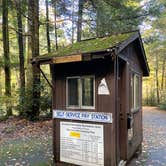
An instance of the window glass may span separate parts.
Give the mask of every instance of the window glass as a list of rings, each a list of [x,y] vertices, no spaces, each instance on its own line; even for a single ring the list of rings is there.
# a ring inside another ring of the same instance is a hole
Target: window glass
[[[139,101],[139,78],[136,74],[135,76],[135,80],[133,81],[135,81],[134,86],[135,84],[134,89],[135,94],[134,96],[135,100],[134,98],[134,104],[135,108],[138,108],[140,106],[139,103],[140,99]]]
[[[79,79],[77,78],[69,78],[68,81],[68,106],[79,106]]]
[[[94,102],[93,95],[94,94],[93,89],[94,89],[93,84],[93,78],[91,77],[87,78],[89,77],[85,78],[87,77],[83,78],[82,79],[82,105],[85,106],[91,106],[95,105],[92,103]]]
[[[131,98],[130,96],[131,102],[131,108],[134,108],[134,74],[132,74],[131,79],[131,93],[130,91],[131,95],[130,93]]]
[[[94,105],[94,77],[90,76],[82,76],[84,77],[79,77],[67,78],[67,94],[68,107],[86,108],[93,107]]]
[[[131,98],[131,106],[132,110],[138,109],[140,106],[140,79],[139,75],[135,74],[132,74],[131,77],[131,96],[130,94]]]

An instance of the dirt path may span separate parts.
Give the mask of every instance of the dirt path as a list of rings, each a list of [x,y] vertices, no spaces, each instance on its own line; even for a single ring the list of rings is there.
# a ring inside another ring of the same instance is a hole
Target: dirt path
[[[141,165],[148,166],[166,166],[166,111],[162,111],[158,109],[155,107],[144,107],[143,112],[143,132],[144,136],[143,143],[143,149],[142,153],[139,157],[138,159],[134,159],[130,164],[130,166],[136,166],[134,165],[143,166]]]

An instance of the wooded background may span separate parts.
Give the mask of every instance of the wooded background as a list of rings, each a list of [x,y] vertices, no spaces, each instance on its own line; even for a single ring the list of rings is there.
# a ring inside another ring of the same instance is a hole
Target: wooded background
[[[39,115],[49,115],[51,111],[51,89],[40,73],[40,71],[36,65],[30,65],[30,58],[55,51],[59,48],[64,47],[72,43],[91,38],[102,37],[114,34],[132,31],[140,29],[142,36],[151,72],[149,78],[144,78],[143,91],[143,103],[146,105],[158,105],[162,107],[166,107],[166,27],[166,0],[1,0],[0,3],[0,41],[1,45],[0,50],[0,116],[9,116],[13,114],[24,116],[32,120],[37,119]],[[42,68],[50,80],[49,65]]]

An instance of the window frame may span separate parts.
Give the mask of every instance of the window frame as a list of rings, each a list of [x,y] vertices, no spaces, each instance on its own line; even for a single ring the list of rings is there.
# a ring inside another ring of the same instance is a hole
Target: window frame
[[[84,75],[80,76],[74,76],[66,77],[66,108],[69,109],[95,109],[95,76],[93,75]],[[83,106],[82,103],[82,78],[93,78],[93,106]],[[79,105],[77,106],[71,106],[69,105],[68,94],[68,80],[71,79],[76,79],[74,78],[79,79],[79,96],[78,94],[79,100],[78,98],[79,102],[78,100]]]
[[[140,110],[141,106],[141,91],[140,93],[141,89],[141,75],[139,73],[133,72],[131,74],[131,80],[130,78],[131,83],[130,81],[131,86],[130,91],[131,89],[131,95],[130,93],[131,97],[131,112],[134,113]],[[137,96],[136,95],[137,91],[136,93],[136,78],[138,78],[138,106],[136,106],[136,102],[137,104],[136,100]]]

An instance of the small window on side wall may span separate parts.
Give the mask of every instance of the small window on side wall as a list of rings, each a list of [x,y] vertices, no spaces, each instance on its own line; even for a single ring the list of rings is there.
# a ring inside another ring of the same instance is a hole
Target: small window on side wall
[[[67,80],[67,107],[72,108],[90,109],[94,109],[94,76],[84,76],[80,77],[68,77]]]
[[[133,73],[131,76],[131,111],[134,112],[139,110],[141,102],[140,95],[140,89],[141,91],[140,86],[140,76],[137,74]]]

